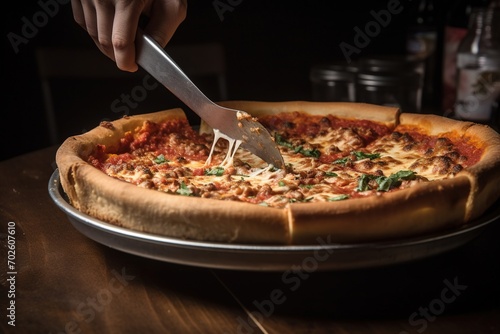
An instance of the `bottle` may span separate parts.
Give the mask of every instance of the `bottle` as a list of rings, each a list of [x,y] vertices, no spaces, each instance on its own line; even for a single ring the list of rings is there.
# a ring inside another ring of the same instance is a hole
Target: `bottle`
[[[422,97],[422,101],[424,105],[434,105],[436,101],[437,93],[435,89],[437,45],[438,30],[436,23],[434,0],[421,0],[416,3],[412,17],[412,22],[409,26],[407,33],[406,44],[406,51],[408,55],[415,56],[421,58],[424,63],[424,73]]]
[[[444,29],[444,33],[442,81],[442,106],[445,116],[452,116],[454,109],[454,105],[456,101],[456,59],[458,47],[464,37],[467,33],[468,24],[473,8],[484,8],[487,4],[487,0],[459,0],[454,3],[448,13]]]
[[[500,0],[493,0],[486,9],[478,9],[474,11],[470,21],[468,33],[459,46],[457,56],[457,95],[454,118],[488,124],[495,128],[498,126],[497,121],[499,109],[500,89]]]

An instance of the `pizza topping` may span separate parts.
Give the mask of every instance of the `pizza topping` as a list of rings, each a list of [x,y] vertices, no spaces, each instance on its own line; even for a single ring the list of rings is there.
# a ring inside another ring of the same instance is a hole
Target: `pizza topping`
[[[319,158],[321,154],[319,150],[311,145],[306,143],[302,140],[298,143],[294,144],[284,139],[282,135],[278,133],[275,133],[275,142],[279,145],[283,146],[289,149],[295,153],[301,154],[307,157],[310,157]]]
[[[411,127],[401,125],[391,132],[387,127],[373,122],[342,120],[332,116],[315,116],[297,112],[266,116],[259,120],[272,134],[285,160],[285,169],[276,169],[248,151],[237,149],[242,142],[229,138],[215,129],[213,135],[197,134],[185,120],[173,120],[161,123],[146,122],[140,127],[125,134],[116,147],[97,146],[88,159],[89,163],[111,176],[142,187],[177,195],[247,202],[272,207],[283,207],[292,203],[333,202],[368,196],[410,187],[417,183],[452,177],[468,166],[478,161],[482,150],[469,143],[442,136],[429,136]],[[243,120],[250,116],[243,112],[239,117]]]

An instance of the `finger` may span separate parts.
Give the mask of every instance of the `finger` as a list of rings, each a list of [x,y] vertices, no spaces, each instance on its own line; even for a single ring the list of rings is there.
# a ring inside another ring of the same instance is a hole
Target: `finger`
[[[133,72],[138,69],[135,58],[135,38],[139,22],[139,19],[143,8],[138,6],[136,2],[132,2],[122,7],[119,3],[115,9],[115,18],[113,24],[112,37],[112,41],[115,59],[118,67],[123,70]]]
[[[84,20],[84,28],[88,33],[97,45],[98,43],[98,32],[97,27],[96,12],[95,8],[91,2],[89,1],[82,1],[81,4]]]
[[[96,23],[98,34],[98,43],[102,52],[115,61],[114,50],[112,40],[113,22],[115,14],[114,6],[109,4],[110,3],[97,2],[96,9]]]
[[[85,29],[86,29],[86,26],[84,13],[82,5],[80,1],[78,0],[71,0],[71,5],[74,19],[78,25]]]
[[[163,47],[169,42],[178,27],[185,19],[187,10],[187,1],[182,1],[161,0],[154,2],[151,12],[150,19],[145,31],[148,34]]]

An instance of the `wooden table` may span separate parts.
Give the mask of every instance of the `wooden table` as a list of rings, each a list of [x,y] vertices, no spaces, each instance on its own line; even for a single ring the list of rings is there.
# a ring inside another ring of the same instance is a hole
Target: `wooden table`
[[[292,282],[283,279],[283,272],[246,272],[198,268],[155,261],[123,253],[92,241],[77,231],[49,197],[47,189],[48,181],[56,166],[54,160],[55,148],[51,147],[0,163],[0,232],[2,247],[0,268],[1,306],[0,328],[3,333],[227,333],[480,333],[500,333],[500,222],[491,225],[480,236],[464,246],[444,254],[415,262],[372,269],[302,273]],[[8,268],[7,250],[13,239],[8,233],[15,230],[15,252],[14,267]]]

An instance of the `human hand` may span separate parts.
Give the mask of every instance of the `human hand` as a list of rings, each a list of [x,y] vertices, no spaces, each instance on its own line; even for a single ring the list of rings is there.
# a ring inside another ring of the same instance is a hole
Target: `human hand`
[[[163,47],[167,44],[178,27],[186,17],[187,5],[187,0],[71,0],[72,8],[75,21],[87,31],[98,47],[104,54],[113,59],[121,70],[133,72],[138,69],[135,59],[135,38],[141,14],[145,14],[150,19],[144,30],[148,34]]]

